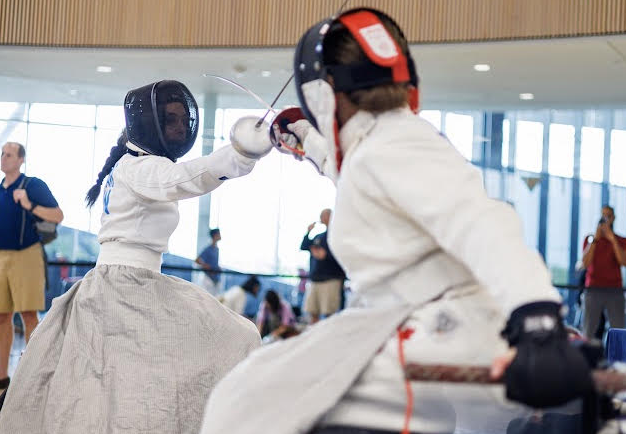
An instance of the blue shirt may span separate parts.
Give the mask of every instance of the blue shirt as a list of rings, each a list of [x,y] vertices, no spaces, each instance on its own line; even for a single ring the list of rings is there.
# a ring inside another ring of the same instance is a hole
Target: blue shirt
[[[200,257],[204,263],[208,264],[213,270],[219,270],[219,247],[212,245],[210,245],[201,252]],[[219,273],[205,271],[208,276],[216,283],[218,282],[220,277]]]
[[[4,178],[0,187],[0,250],[21,250],[27,248],[41,240],[35,229],[34,223],[36,218],[31,212],[25,211],[20,204],[15,202],[13,198],[13,193],[20,185],[25,177],[22,173],[8,188],[4,188]],[[37,178],[33,178],[26,179],[22,188],[25,188],[29,199],[34,205],[53,208],[58,207],[58,203],[53,196],[45,182]],[[20,239],[23,219],[24,221],[24,232],[23,241],[20,245]]]

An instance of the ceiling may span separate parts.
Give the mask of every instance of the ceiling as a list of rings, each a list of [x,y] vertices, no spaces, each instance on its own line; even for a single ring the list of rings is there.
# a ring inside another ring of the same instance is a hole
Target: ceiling
[[[489,109],[626,107],[626,35],[611,36],[479,43],[413,45],[411,49],[417,64],[421,82],[422,106],[426,108],[457,109]],[[92,49],[0,46],[0,100],[15,101],[115,104],[120,105],[127,90],[164,78],[184,81],[201,102],[210,93],[237,95],[241,106],[258,107],[257,103],[237,89],[212,78],[202,77],[206,73],[220,75],[235,80],[271,101],[290,74],[293,48],[235,49]],[[291,84],[277,105],[296,104],[294,88]],[[472,69],[476,63],[490,64],[490,72],[479,73]],[[112,66],[113,71],[107,74],[95,72],[98,65]],[[533,101],[520,101],[519,93],[534,93]]]

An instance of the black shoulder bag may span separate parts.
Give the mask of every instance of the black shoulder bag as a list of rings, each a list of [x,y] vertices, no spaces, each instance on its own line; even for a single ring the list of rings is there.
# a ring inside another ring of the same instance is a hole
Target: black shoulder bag
[[[48,244],[57,238],[57,224],[43,220],[33,215],[34,227],[43,245]],[[26,218],[26,209],[23,209],[23,214],[20,238],[20,245],[22,245],[25,230]],[[18,187],[18,189],[26,188],[31,179],[31,178],[25,176]]]

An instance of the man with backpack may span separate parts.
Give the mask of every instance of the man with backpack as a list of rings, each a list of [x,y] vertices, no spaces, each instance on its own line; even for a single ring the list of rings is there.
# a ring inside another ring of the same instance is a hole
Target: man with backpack
[[[13,316],[16,311],[21,314],[24,326],[24,336],[27,343],[38,322],[37,311],[45,308],[45,270],[41,236],[38,227],[43,222],[58,224],[63,220],[63,213],[45,182],[37,178],[25,176],[20,170],[25,158],[25,147],[17,142],[8,142],[2,147],[1,162],[1,171],[6,175],[0,186],[0,391],[7,388],[9,384],[8,371],[9,356],[13,340]]]

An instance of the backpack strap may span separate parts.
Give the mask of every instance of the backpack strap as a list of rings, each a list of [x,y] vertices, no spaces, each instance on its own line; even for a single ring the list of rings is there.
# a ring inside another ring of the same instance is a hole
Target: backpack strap
[[[22,221],[20,235],[20,247],[23,246],[23,241],[25,229],[26,217],[26,211],[23,207],[22,210]],[[27,185],[30,178],[25,175],[24,176],[24,177],[18,186],[18,189],[26,188]]]

